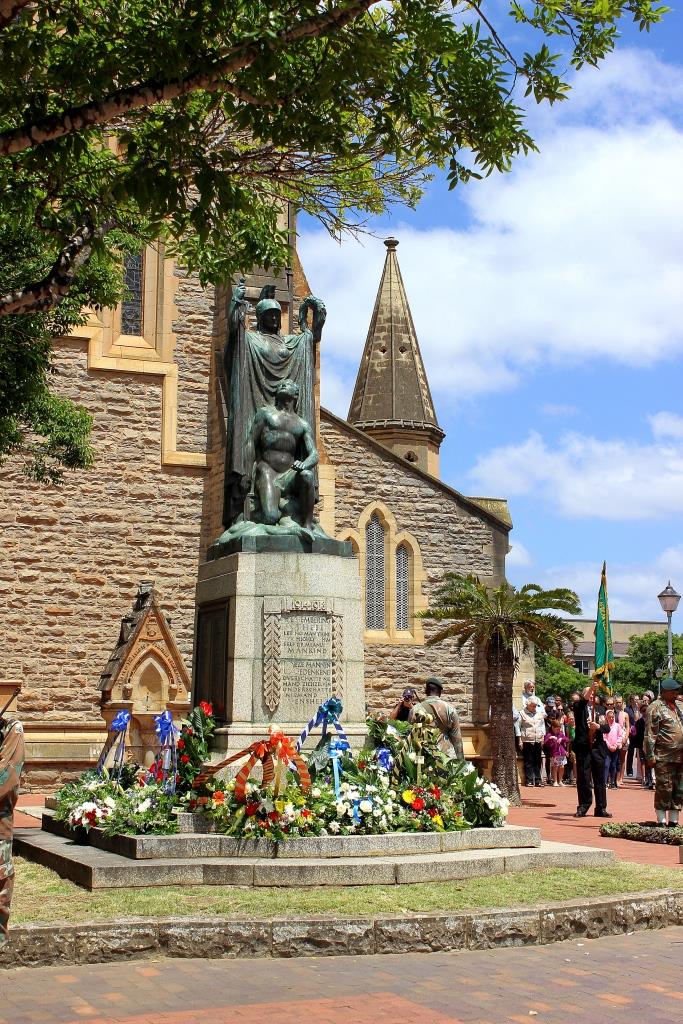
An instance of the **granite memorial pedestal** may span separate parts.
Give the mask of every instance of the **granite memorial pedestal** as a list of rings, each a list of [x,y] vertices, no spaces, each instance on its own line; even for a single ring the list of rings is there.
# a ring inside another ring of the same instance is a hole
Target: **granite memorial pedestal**
[[[289,550],[272,550],[275,538],[263,538],[258,550],[246,550],[247,538],[239,550],[202,564],[197,585],[194,669],[194,702],[211,701],[219,725],[214,743],[217,751],[235,752],[265,735],[272,724],[293,736],[298,735],[323,701],[334,694],[344,705],[342,720],[351,745],[359,747],[365,734],[365,702],[363,660],[363,627],[358,563],[349,544],[327,541],[322,550],[292,550],[300,545],[287,537]]]

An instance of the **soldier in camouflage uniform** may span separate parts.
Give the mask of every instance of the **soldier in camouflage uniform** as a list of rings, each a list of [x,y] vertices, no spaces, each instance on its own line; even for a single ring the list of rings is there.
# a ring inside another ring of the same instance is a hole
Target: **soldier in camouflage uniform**
[[[7,940],[7,929],[14,878],[14,870],[12,859],[13,812],[19,793],[19,784],[24,758],[24,739],[22,724],[16,720],[7,722],[0,719],[0,948]]]
[[[676,702],[682,687],[677,680],[669,678],[662,681],[660,698],[653,702],[648,709],[643,748],[645,766],[656,769],[656,779],[654,803],[658,824],[665,825],[668,810],[668,825],[678,825],[680,811],[683,804],[683,708]]]
[[[463,744],[458,713],[454,707],[441,698],[443,687],[442,681],[436,677],[431,677],[426,680],[425,689],[426,695],[424,700],[414,706],[410,713],[410,720],[414,721],[416,715],[430,715],[441,734],[439,745],[440,749],[449,757],[464,760]]]

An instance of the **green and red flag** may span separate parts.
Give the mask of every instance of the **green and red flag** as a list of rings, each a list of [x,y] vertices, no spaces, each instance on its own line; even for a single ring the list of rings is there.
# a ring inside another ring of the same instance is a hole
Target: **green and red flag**
[[[609,695],[613,694],[610,684],[610,671],[614,666],[607,588],[606,571],[606,565],[604,561],[602,569],[601,580],[598,598],[597,613],[595,629],[595,667],[593,673],[593,677],[600,690]]]

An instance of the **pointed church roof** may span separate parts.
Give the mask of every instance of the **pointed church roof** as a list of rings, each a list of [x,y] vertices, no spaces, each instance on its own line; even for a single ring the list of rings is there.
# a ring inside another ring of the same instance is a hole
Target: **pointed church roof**
[[[347,420],[361,429],[384,426],[412,427],[432,430],[441,439],[444,435],[438,423],[410,309],[398,263],[396,252],[398,241],[394,238],[387,238],[384,243],[387,248],[385,263]]]

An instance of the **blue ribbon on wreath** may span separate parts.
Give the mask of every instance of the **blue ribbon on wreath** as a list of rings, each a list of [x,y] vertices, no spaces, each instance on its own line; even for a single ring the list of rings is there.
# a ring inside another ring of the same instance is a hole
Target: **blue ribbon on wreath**
[[[390,772],[393,765],[393,758],[389,748],[381,747],[376,752],[376,758],[378,766],[385,772]]]
[[[346,739],[335,738],[330,742],[329,751],[329,755],[332,762],[335,796],[339,799],[340,795],[341,767],[339,762],[345,751],[350,749],[350,745]]]
[[[176,735],[179,731],[175,725],[170,711],[167,710],[154,717],[155,729],[160,745],[157,764],[161,769],[161,783],[165,792],[171,794],[175,793],[176,787],[177,763],[177,756]]]
[[[125,740],[127,731],[131,718],[131,713],[126,710],[122,710],[117,713],[109,727],[110,735],[104,745],[97,763],[97,771],[100,776],[103,774],[108,754],[114,747],[114,755],[111,775],[119,782],[125,758]]]
[[[296,745],[297,752],[300,752],[306,740],[311,732],[321,726],[321,739],[326,739],[328,727],[332,726],[337,732],[340,739],[348,744],[348,739],[339,721],[339,717],[343,710],[342,702],[338,697],[332,696],[325,701],[318,707],[315,717],[311,719],[301,733]]]

